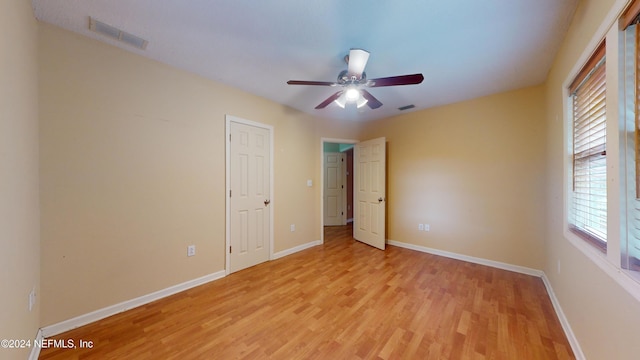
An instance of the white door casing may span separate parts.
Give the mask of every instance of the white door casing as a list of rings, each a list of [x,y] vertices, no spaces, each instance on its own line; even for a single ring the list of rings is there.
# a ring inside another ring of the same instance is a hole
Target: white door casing
[[[324,153],[324,214],[324,225],[329,226],[344,225],[344,203],[343,198],[344,186],[343,181],[344,153],[330,152],[332,153]]]
[[[272,128],[264,125],[232,117],[227,115],[227,197],[228,201],[227,212],[227,260],[226,264],[227,274],[270,260],[272,251],[272,175]]]
[[[385,249],[386,239],[385,229],[386,221],[386,139],[384,137],[361,142],[355,145],[354,154],[354,239],[383,250]]]

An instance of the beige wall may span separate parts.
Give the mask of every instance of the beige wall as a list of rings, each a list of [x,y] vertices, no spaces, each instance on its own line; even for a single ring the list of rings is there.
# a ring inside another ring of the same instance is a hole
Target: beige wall
[[[2,0],[0,4],[0,339],[34,339],[39,327],[39,298],[33,311],[28,311],[28,295],[34,287],[39,296],[40,254],[38,189],[38,119],[37,64],[37,27],[29,1],[19,0]],[[31,349],[0,349],[0,359],[25,359]]]
[[[42,23],[39,31],[41,119],[42,294],[44,299],[41,325],[45,326],[224,269],[225,243],[225,113],[274,126],[274,231],[276,252],[320,239],[319,212],[319,188],[305,186],[308,178],[319,184],[319,133],[333,131],[316,118],[266,100]],[[187,258],[186,246],[196,244],[197,256]],[[296,232],[290,232],[289,224],[296,224]]]
[[[544,249],[544,203],[540,201],[544,194],[544,109],[541,105],[544,100],[542,87],[534,87],[385,119],[366,126],[364,138],[386,136],[388,156],[388,222],[387,237],[392,240],[537,269],[542,268]],[[418,223],[430,224],[430,232],[418,231]]]
[[[547,205],[546,263],[544,269],[551,282],[559,301],[587,358],[592,359],[637,359],[640,352],[640,344],[636,335],[640,332],[640,306],[636,300],[567,240],[563,236],[563,125],[563,82],[569,77],[570,73],[615,2],[614,0],[586,0],[580,2],[571,26],[552,68],[546,83],[547,131]]]

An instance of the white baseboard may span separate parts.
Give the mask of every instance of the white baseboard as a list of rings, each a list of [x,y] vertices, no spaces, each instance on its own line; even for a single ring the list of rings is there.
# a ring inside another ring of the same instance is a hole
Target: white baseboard
[[[521,266],[509,264],[491,260],[464,255],[440,250],[391,240],[387,240],[387,244],[409,249],[432,254],[482,265],[525,274],[540,277],[543,275],[543,271]]]
[[[440,250],[391,240],[387,240],[387,244],[413,250],[473,263],[479,264],[501,269],[538,277],[541,278],[546,288],[555,311],[561,323],[563,329],[577,360],[584,360],[585,358],[578,341],[557,299],[550,283],[546,275],[543,271],[515,265],[474,257]]]
[[[105,318],[146,304],[194,287],[222,278],[226,276],[226,270],[222,270],[217,272],[179,284],[145,295],[113,305],[82,315],[54,324],[44,327],[39,330],[38,336],[45,338],[57,335]],[[301,245],[273,254],[273,260],[316,246],[321,244],[321,240],[317,240]],[[32,349],[32,355],[36,360],[40,350],[39,348],[36,354]]]
[[[177,293],[224,277],[227,273],[223,270],[179,284],[133,299],[129,300],[110,306],[67,320],[51,325],[43,327],[41,331],[44,338],[50,337],[108,317],[151,302]]]
[[[28,360],[38,360],[39,355],[41,350],[41,347],[36,344],[41,344],[44,339],[44,337],[42,329],[39,329],[35,338],[35,340],[33,346],[31,347],[31,351],[29,355]]]
[[[321,245],[321,241],[319,240],[318,240],[310,242],[292,248],[275,253],[273,255],[271,260],[275,260],[283,257],[289,255],[293,254],[297,252],[302,251],[315,246]]]
[[[579,343],[574,333],[573,332],[568,320],[565,315],[554,292],[550,282],[546,275],[543,272],[542,279],[544,284],[546,288],[554,308],[557,315],[570,344],[575,356],[577,360],[586,360],[585,356],[582,351]]]

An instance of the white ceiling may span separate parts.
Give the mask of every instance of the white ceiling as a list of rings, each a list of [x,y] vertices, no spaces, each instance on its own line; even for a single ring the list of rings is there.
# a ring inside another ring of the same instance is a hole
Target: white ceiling
[[[538,84],[544,81],[576,7],[577,0],[297,0],[32,0],[37,19],[114,45],[149,58],[192,72],[317,116],[342,119],[371,120],[400,114],[399,107],[413,103],[418,110]],[[378,109],[343,109],[333,103],[320,111],[313,108],[335,92],[336,88],[320,86],[293,86],[285,84],[289,79],[335,81],[339,72],[347,68],[343,58],[351,48],[363,48],[371,53],[365,72],[370,79],[423,72],[425,79],[423,84],[369,89],[384,105]],[[147,40],[147,50],[140,50],[88,30],[89,16]]]

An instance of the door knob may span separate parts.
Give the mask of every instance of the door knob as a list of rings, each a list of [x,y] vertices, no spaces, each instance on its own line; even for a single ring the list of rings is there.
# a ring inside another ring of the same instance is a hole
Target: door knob
[[[270,201],[271,200],[268,199],[264,200],[264,204],[266,207],[269,203],[270,205]]]
[[[379,197],[378,201],[380,202],[384,201],[384,198],[380,197]]]

